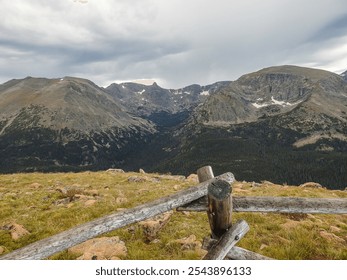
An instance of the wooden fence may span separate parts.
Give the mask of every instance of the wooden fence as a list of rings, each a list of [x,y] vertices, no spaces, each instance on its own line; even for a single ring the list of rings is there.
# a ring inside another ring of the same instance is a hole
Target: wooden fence
[[[136,207],[113,214],[105,216],[36,242],[0,257],[0,260],[11,259],[44,259],[54,254],[102,234],[155,216],[173,209],[180,211],[207,211],[211,230],[211,238],[204,240],[204,245],[208,252],[204,259],[270,259],[259,254],[234,246],[249,230],[249,226],[244,219],[231,224],[232,211],[291,213],[314,213],[347,214],[347,199],[326,199],[279,197],[232,197],[232,184],[235,179],[233,173],[227,173],[214,177],[211,166],[198,169],[199,184],[195,186],[176,193]]]

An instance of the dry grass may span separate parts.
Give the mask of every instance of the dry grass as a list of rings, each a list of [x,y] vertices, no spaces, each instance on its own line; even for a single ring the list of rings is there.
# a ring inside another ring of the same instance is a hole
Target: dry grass
[[[75,226],[105,215],[141,204],[178,191],[195,184],[186,180],[182,181],[177,178],[166,178],[156,174],[89,172],[84,173],[24,174],[0,175],[0,245],[6,253]],[[234,213],[234,219],[245,219],[249,224],[251,229],[238,246],[278,259],[347,259],[347,215],[291,215],[248,213]],[[159,233],[156,242],[148,243],[139,225],[135,224],[107,234],[106,236],[118,235],[126,244],[128,251],[127,259],[200,259],[203,253],[198,250],[181,250],[181,245],[171,242],[194,234],[199,242],[210,233],[206,213],[188,213],[174,212],[169,222]],[[317,189],[275,185],[268,183],[257,185],[238,182],[234,184],[233,192],[235,196],[286,196],[347,198],[347,191],[331,191],[324,189]],[[31,234],[13,241],[5,226],[14,222],[23,225]],[[54,259],[72,259],[77,258],[65,251],[52,257]],[[141,182],[129,182],[128,177],[142,177]],[[94,201],[88,207],[85,201]]]

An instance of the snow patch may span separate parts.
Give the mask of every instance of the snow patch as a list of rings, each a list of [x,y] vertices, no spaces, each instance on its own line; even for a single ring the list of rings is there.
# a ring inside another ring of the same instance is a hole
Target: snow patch
[[[210,95],[209,91],[202,91],[200,94],[200,95],[205,96],[209,96]]]
[[[296,104],[292,104],[288,102],[280,101],[277,100],[273,98],[273,95],[271,98],[272,103],[276,105],[279,105],[284,107],[291,106],[295,105]]]
[[[143,89],[142,91],[136,92],[141,95],[145,92],[145,89]]]
[[[300,101],[295,103],[291,103],[283,101],[276,100],[272,95],[271,100],[271,102],[267,102],[260,104],[259,104],[256,102],[251,104],[258,109],[259,108],[260,108],[273,105],[278,105],[283,107],[287,107],[296,105],[300,103]],[[263,100],[262,98],[258,98],[257,101],[259,101]]]
[[[190,95],[192,93],[185,91],[184,93],[188,95]]]
[[[272,104],[265,103],[263,104],[252,103],[252,105],[258,109],[259,108],[260,108],[272,105]]]
[[[125,89],[125,87],[126,86],[122,85],[122,88]]]

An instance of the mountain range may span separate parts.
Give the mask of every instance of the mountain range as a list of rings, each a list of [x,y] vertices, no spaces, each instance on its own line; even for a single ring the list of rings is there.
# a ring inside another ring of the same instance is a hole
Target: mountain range
[[[298,184],[309,181],[316,181],[330,188],[345,188],[347,179],[347,72],[340,75],[322,70],[291,66],[278,66],[243,75],[235,81],[225,81],[205,86],[193,85],[180,89],[163,89],[155,83],[148,85],[133,83],[112,84],[104,89],[85,79],[69,77],[55,79],[31,78],[12,80],[0,85],[0,149],[1,155],[0,172],[98,170],[112,167],[132,170],[143,168],[149,171],[169,172],[187,174],[206,164],[212,165],[217,172],[233,171],[237,179],[252,181],[271,180],[278,183]]]

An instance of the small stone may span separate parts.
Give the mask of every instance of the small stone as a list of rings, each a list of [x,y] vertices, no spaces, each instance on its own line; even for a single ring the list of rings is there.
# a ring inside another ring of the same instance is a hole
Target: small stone
[[[72,200],[68,197],[66,198],[60,199],[55,201],[54,204],[59,206],[60,205],[65,205],[69,204]]]
[[[197,250],[201,249],[202,245],[201,242],[200,242],[196,240],[196,236],[192,234],[188,237],[187,237],[180,239],[174,240],[173,243],[177,243],[181,245],[181,249],[184,250]]]
[[[262,250],[270,246],[267,246],[269,245],[264,244],[263,243],[260,247],[260,250]]]
[[[170,219],[173,212],[174,211],[171,211],[158,215],[151,219],[146,220],[139,223],[143,230],[143,232],[147,241],[152,241],[157,238],[157,235],[162,228],[167,224]]]
[[[72,254],[81,255],[77,258],[80,260],[110,260],[119,259],[127,256],[127,249],[124,242],[120,240],[118,236],[114,237],[104,237],[92,239],[87,241],[68,249],[68,252]]]
[[[198,175],[196,174],[191,174],[185,179],[191,182],[198,183],[199,182]]]
[[[142,169],[140,167],[139,171],[140,172],[138,173],[145,174],[147,173]]]
[[[109,169],[107,170],[106,171],[106,172],[111,173],[125,173],[125,171],[121,169]]]
[[[128,182],[136,182],[134,183],[146,182],[147,180],[145,177],[131,176],[128,178]]]
[[[252,188],[261,186],[261,184],[254,182],[251,183]]]
[[[9,225],[9,229],[10,231],[11,237],[13,240],[17,240],[26,235],[30,234],[30,232],[22,225],[15,223],[13,223]]]
[[[67,195],[67,189],[64,187],[60,186],[56,188],[56,192],[57,191],[64,195]]]

